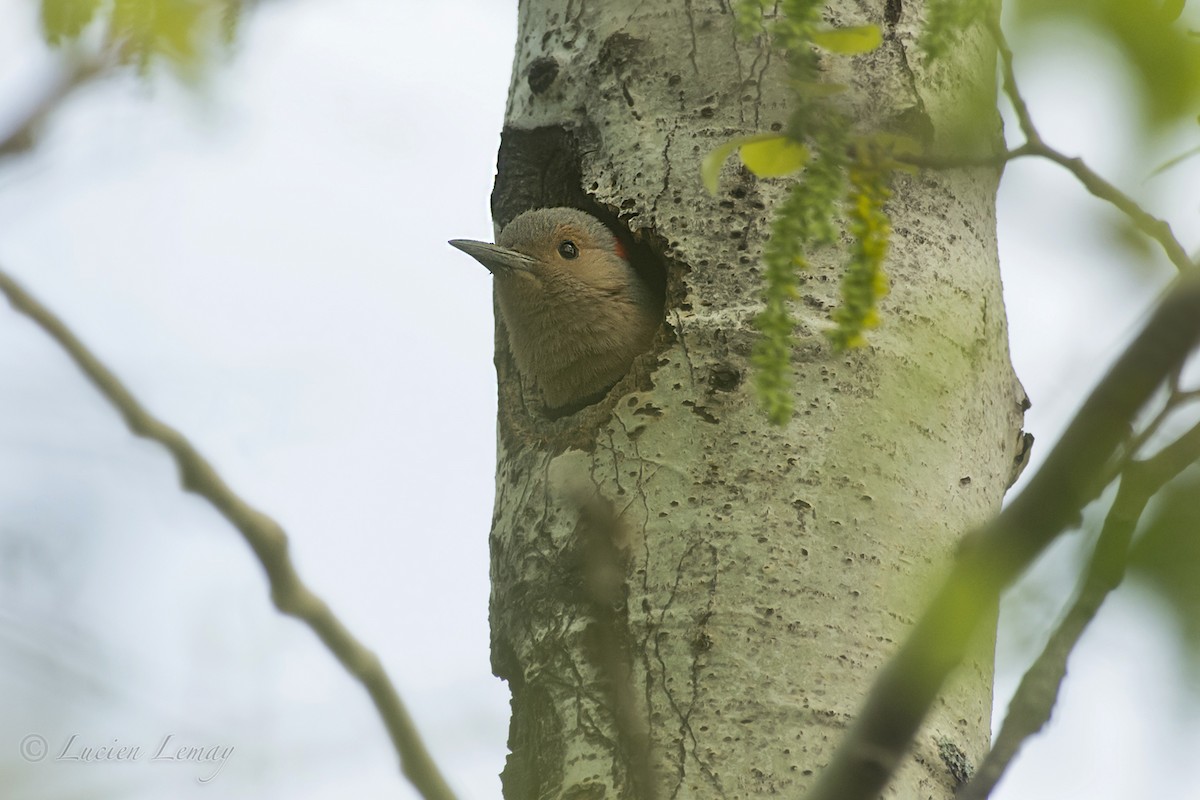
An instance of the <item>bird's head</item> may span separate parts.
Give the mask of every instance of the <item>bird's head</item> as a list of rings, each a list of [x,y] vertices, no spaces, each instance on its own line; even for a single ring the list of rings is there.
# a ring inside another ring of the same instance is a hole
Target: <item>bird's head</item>
[[[572,207],[530,210],[514,218],[501,232],[495,244],[470,240],[452,240],[450,244],[474,257],[495,275],[497,300],[507,328],[511,351],[521,373],[535,380],[549,408],[560,408],[588,400],[607,390],[626,373],[635,356],[647,350],[662,319],[661,300],[657,299],[629,262],[615,234],[598,219]]]
[[[631,267],[619,240],[601,221],[587,213],[576,209],[561,207],[527,211],[514,218],[501,232],[495,244],[470,240],[452,240],[450,244],[472,256],[490,270],[502,282],[531,282],[551,291],[557,283],[581,285],[602,291],[612,291],[635,285]]]

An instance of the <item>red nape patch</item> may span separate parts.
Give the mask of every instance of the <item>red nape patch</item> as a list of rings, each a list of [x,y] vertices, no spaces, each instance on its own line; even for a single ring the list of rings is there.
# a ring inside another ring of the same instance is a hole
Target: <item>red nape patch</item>
[[[615,244],[615,253],[621,258],[627,261],[629,260],[626,249],[620,238],[614,236]]]

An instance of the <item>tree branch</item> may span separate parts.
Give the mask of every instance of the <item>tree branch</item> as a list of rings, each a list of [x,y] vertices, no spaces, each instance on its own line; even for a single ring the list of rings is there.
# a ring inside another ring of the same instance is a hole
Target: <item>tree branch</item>
[[[997,18],[990,18],[987,24],[990,33],[996,43],[1000,56],[1004,90],[1010,101],[1026,140],[1026,144],[1014,151],[1024,155],[1041,156],[1062,166],[1072,173],[1091,194],[1113,205],[1129,217],[1138,229],[1161,245],[1167,256],[1180,272],[1190,269],[1194,263],[1173,234],[1169,223],[1145,211],[1131,198],[1092,170],[1079,157],[1069,157],[1046,144],[1034,125],[1026,103],[1017,86],[1013,62],[1013,54]]]
[[[651,743],[647,709],[639,705],[633,667],[634,644],[628,618],[626,577],[628,572],[628,535],[613,504],[594,490],[586,490],[581,487],[572,493],[581,515],[575,531],[582,578],[578,596],[593,618],[588,628],[590,642],[589,655],[602,676],[609,695],[618,749],[627,766],[630,795],[638,800],[657,800],[658,792],[651,757]]]
[[[59,108],[74,91],[106,71],[111,63],[99,58],[85,58],[76,60],[70,64],[53,80],[49,82],[40,96],[8,132],[0,135],[0,162],[6,157],[26,152],[34,146],[38,129],[47,117]]]
[[[954,567],[902,647],[880,673],[862,711],[808,798],[812,800],[870,800],[878,795],[903,757],[948,674],[960,664],[979,625],[997,603],[1000,592],[1026,568],[1060,532],[1072,526],[1086,504],[1098,495],[1108,463],[1126,436],[1127,427],[1146,401],[1200,340],[1200,270],[1190,269],[1177,277],[1143,329],[1094,390],[1024,491],[997,517],[965,538]]]
[[[307,624],[346,669],[364,686],[376,707],[400,757],[402,771],[426,800],[453,800],[454,796],[426,749],[400,697],[375,654],[354,637],[322,600],[308,589],[297,574],[288,552],[288,537],[277,522],[248,504],[229,487],[206,459],[192,445],[185,436],[150,414],[105,365],[98,360],[62,321],[0,269],[0,290],[16,310],[28,317],[61,346],[103,396],[116,408],[133,434],[158,442],[168,450],[179,468],[183,488],[204,498],[241,533],[267,573],[272,599],[278,610]]]
[[[1056,704],[1070,654],[1110,593],[1124,578],[1133,534],[1150,500],[1168,483],[1200,458],[1200,424],[1181,438],[1148,460],[1129,462],[1122,474],[1118,492],[1108,512],[1078,596],[1039,656],[1026,672],[1010,704],[1004,723],[990,751],[970,782],[957,796],[957,800],[987,800],[1025,741],[1039,731],[1049,720]]]
[[[1037,130],[1024,99],[1017,85],[1013,63],[1013,54],[997,19],[990,19],[987,26],[999,50],[1004,91],[1013,108],[1026,141],[1021,146],[991,155],[975,156],[931,156],[923,154],[896,156],[897,160],[920,168],[943,169],[1002,167],[1011,161],[1026,157],[1042,157],[1063,167],[1073,174],[1090,194],[1114,206],[1128,217],[1141,232],[1158,243],[1179,272],[1191,269],[1195,263],[1175,237],[1169,223],[1147,212],[1134,200],[1093,170],[1081,158],[1069,156],[1048,145]]]
[[[932,155],[925,153],[914,153],[894,154],[893,158],[898,162],[923,169],[940,169],[991,168],[1002,169],[1012,160],[1034,154],[1028,144],[1021,147],[992,154],[976,155]]]

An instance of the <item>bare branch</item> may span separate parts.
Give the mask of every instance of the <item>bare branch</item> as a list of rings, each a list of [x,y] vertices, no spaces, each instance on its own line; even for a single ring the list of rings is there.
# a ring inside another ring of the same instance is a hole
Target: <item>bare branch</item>
[[[904,154],[893,155],[896,161],[919,168],[932,169],[994,168],[1001,169],[1012,161],[1035,153],[1028,144],[1021,147],[991,154],[977,155],[932,155],[924,153]]]
[[[1129,217],[1138,229],[1160,244],[1169,259],[1181,273],[1195,266],[1174,235],[1168,222],[1148,213],[1130,197],[1096,173],[1079,158],[1068,156],[1047,145],[1038,132],[1032,120],[1026,103],[1017,86],[1013,62],[1013,54],[998,20],[993,18],[988,21],[988,27],[1000,54],[1004,91],[1013,107],[1027,143],[1015,151],[1025,155],[1041,156],[1062,166],[1072,173],[1091,194],[1113,205]]]
[[[1000,55],[1004,92],[1008,97],[1018,119],[1018,123],[1028,144],[1035,147],[1044,144],[1042,139],[1034,124],[1026,102],[1017,88],[1013,66],[1013,54],[1001,27],[999,19],[999,8],[995,7],[992,17],[987,20],[987,29],[995,42]]]
[[[1185,390],[1181,388],[1182,371],[1184,364],[1180,363],[1168,378],[1167,385],[1168,395],[1162,409],[1150,420],[1142,430],[1132,437],[1126,449],[1126,457],[1132,458],[1142,451],[1146,444],[1161,428],[1165,421],[1183,406],[1200,398],[1200,390]],[[1163,450],[1173,450],[1179,442],[1186,440],[1186,436]]]
[[[882,671],[856,721],[808,798],[814,800],[870,800],[878,795],[901,760],[948,674],[963,661],[974,633],[998,601],[999,593],[1020,574],[1060,532],[1072,526],[1084,507],[1103,489],[1102,477],[1111,458],[1126,437],[1127,427],[1148,399],[1200,340],[1200,270],[1191,269],[1177,277],[1146,325],[1091,394],[1035,476],[1017,498],[991,522],[971,533],[965,540],[951,572],[901,648]]]
[[[179,468],[183,488],[204,498],[241,533],[266,571],[273,603],[281,612],[306,622],[350,674],[360,681],[372,699],[400,757],[402,771],[426,800],[453,800],[454,796],[423,744],[407,711],[376,654],[364,646],[337,618],[322,599],[308,589],[297,574],[288,552],[288,538],[278,523],[241,499],[184,436],[149,413],[103,363],[98,360],[62,321],[0,269],[0,290],[16,310],[28,317],[61,346],[103,396],[116,408],[133,434],[161,443],[170,453]]]
[[[1175,237],[1169,223],[1147,212],[1134,200],[1094,171],[1081,158],[1069,156],[1048,145],[1042,138],[1033,121],[1027,105],[1017,85],[1013,63],[1013,54],[998,21],[993,19],[988,22],[988,28],[997,45],[1000,57],[1004,91],[1013,108],[1026,141],[1022,146],[991,155],[973,156],[932,156],[923,154],[898,156],[897,160],[917,167],[935,169],[950,169],[980,167],[1002,167],[1009,162],[1024,157],[1041,157],[1060,165],[1072,173],[1091,194],[1115,207],[1127,216],[1140,231],[1160,245],[1168,258],[1181,272],[1192,268],[1195,263]]]

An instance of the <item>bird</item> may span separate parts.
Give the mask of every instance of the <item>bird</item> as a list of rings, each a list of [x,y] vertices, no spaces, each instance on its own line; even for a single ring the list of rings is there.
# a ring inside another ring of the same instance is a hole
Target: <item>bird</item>
[[[496,244],[456,238],[448,243],[473,257],[492,273],[500,310],[508,335],[510,350],[520,373],[535,382],[548,409],[586,405],[599,399],[626,373],[635,357],[649,348],[662,320],[661,302],[631,264],[619,239],[599,218],[576,208],[556,207],[527,210],[511,220],[496,238]]]

